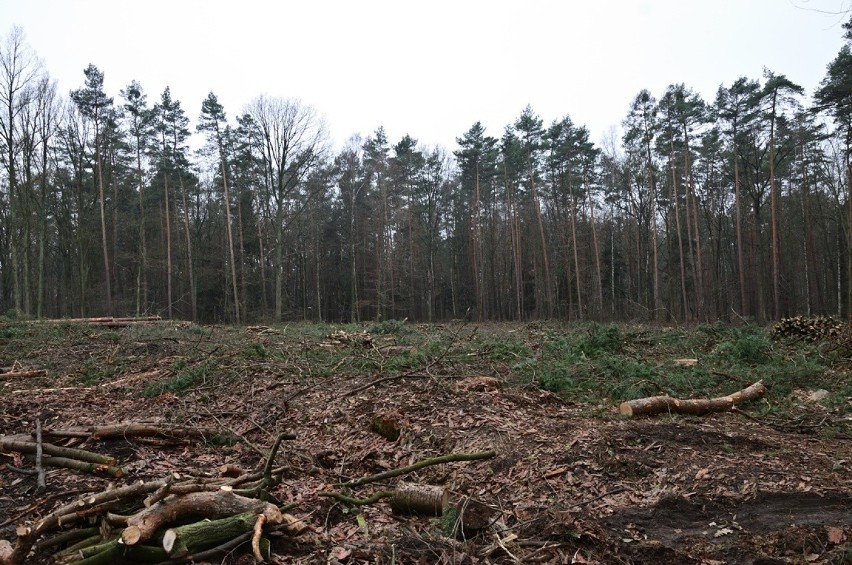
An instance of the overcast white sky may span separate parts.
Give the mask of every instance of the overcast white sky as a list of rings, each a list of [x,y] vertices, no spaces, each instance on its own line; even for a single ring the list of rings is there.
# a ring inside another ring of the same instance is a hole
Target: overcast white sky
[[[623,119],[634,96],[644,87],[658,97],[669,83],[683,82],[711,101],[720,83],[730,84],[741,75],[760,79],[764,67],[786,76],[812,93],[842,45],[842,23],[847,17],[822,13],[849,10],[852,0],[333,0],[226,1],[208,0],[0,0],[0,32],[5,37],[13,25],[23,26],[27,38],[65,94],[84,83],[83,69],[92,62],[104,72],[106,91],[118,101],[119,91],[136,78],[154,103],[167,85],[195,124],[205,94],[214,91],[232,121],[257,94],[297,98],[324,115],[332,139],[338,147],[354,132],[367,136],[383,124],[393,144],[407,132],[424,144],[455,149],[455,140],[478,120],[497,138],[528,104],[548,123],[566,115],[589,127],[596,142]]]

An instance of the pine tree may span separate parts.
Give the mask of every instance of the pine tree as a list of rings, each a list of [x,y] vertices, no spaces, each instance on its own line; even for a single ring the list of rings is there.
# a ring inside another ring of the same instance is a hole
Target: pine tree
[[[86,79],[85,86],[72,92],[71,97],[79,109],[81,114],[92,122],[95,128],[94,137],[101,228],[106,292],[106,308],[109,315],[114,315],[111,282],[112,276],[108,249],[105,206],[105,195],[103,173],[102,152],[103,142],[102,135],[108,124],[106,123],[113,115],[113,99],[108,97],[103,90],[104,74],[95,66],[91,64],[84,71]]]
[[[242,320],[240,309],[240,295],[238,291],[238,285],[232,228],[231,209],[231,201],[229,193],[229,180],[228,161],[225,148],[225,133],[226,119],[224,110],[214,93],[210,92],[203,102],[197,130],[208,134],[209,141],[218,153],[223,187],[223,205],[225,216],[231,284],[233,294],[235,323],[240,324]]]

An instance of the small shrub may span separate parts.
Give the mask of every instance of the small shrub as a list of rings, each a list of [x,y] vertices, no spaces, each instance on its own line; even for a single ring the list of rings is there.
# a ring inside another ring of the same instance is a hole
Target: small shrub
[[[403,321],[392,319],[372,324],[367,329],[368,333],[375,335],[408,335],[414,333],[414,329]]]
[[[594,357],[606,353],[614,353],[620,351],[622,346],[622,337],[619,329],[616,325],[603,326],[596,324],[591,324],[584,336],[579,339],[574,346],[577,351],[582,353],[587,357]]]
[[[264,359],[271,356],[271,352],[261,343],[256,342],[248,345],[244,348],[241,354],[242,357],[248,359]]]
[[[99,360],[93,357],[89,357],[81,366],[75,379],[79,383],[88,386],[98,384],[110,377],[115,373],[115,367],[103,365]]]
[[[516,361],[532,356],[530,348],[525,344],[516,340],[500,340],[487,344],[484,348],[488,353],[489,358],[496,361]]]
[[[735,329],[730,339],[722,342],[717,346],[716,351],[719,356],[726,357],[740,363],[752,365],[762,364],[769,360],[769,354],[771,343],[767,335],[762,329],[751,326]]]
[[[209,360],[194,366],[185,368],[177,374],[169,379],[150,383],[143,388],[143,395],[148,398],[158,396],[167,392],[180,392],[197,385],[205,382],[208,375],[216,366],[215,360]]]

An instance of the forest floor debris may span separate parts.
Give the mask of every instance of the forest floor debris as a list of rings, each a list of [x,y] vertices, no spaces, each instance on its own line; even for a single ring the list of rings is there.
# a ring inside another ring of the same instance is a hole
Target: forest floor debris
[[[218,482],[222,468],[237,476],[263,470],[267,452],[283,431],[294,434],[275,459],[276,483],[269,491],[305,529],[304,535],[269,534],[270,563],[729,563],[846,563],[852,555],[852,355],[830,344],[770,342],[764,330],[710,326],[689,330],[635,326],[484,324],[413,325],[409,324],[262,326],[262,331],[158,322],[109,328],[84,324],[32,324],[0,323],[0,365],[37,367],[46,374],[0,383],[0,432],[8,448],[0,448],[0,539],[16,543],[16,528],[30,527],[80,497],[141,483],[157,484],[169,477]],[[732,411],[699,417],[670,415],[625,420],[618,415],[618,402],[653,394],[709,398],[730,394],[759,379],[767,385],[766,397]],[[37,420],[42,425],[45,445],[97,453],[114,460],[125,476],[118,478],[47,466],[45,491],[38,490],[30,461],[13,447],[29,449]],[[450,511],[437,518],[394,513],[387,500],[356,506],[322,493],[335,492],[361,499],[398,486],[403,481],[446,488]],[[391,472],[445,454],[493,451],[493,459],[427,465],[397,478]],[[251,532],[224,563],[241,563],[254,552]],[[34,562],[42,562],[57,549],[42,540],[35,545]],[[455,520],[466,511],[475,529]],[[362,486],[352,486],[369,476],[386,477]],[[375,421],[396,433],[377,433]],[[697,364],[677,364],[683,358],[700,359]]]

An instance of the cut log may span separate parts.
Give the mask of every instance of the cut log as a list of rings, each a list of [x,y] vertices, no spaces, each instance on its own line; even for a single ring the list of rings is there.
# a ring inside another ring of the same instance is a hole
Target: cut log
[[[722,397],[707,399],[678,399],[665,395],[632,400],[621,403],[619,409],[621,414],[629,417],[643,415],[655,415],[663,413],[674,413],[696,415],[702,415],[710,413],[728,411],[738,404],[759,398],[767,391],[761,380],[735,393]]]
[[[255,516],[265,514],[268,524],[277,525],[282,523],[282,514],[274,504],[237,495],[225,489],[212,492],[197,492],[179,496],[171,495],[159,502],[141,511],[128,519],[128,526],[121,535],[123,544],[131,546],[152,538],[158,530],[182,517],[193,516],[202,516],[215,519],[248,512]]]
[[[218,520],[205,520],[173,528],[167,529],[163,536],[162,547],[171,558],[183,557],[217,545],[247,532],[254,531],[255,525],[259,519],[257,514],[253,512],[246,512]]]
[[[408,483],[400,483],[391,498],[390,503],[393,512],[399,514],[409,514],[433,516],[440,516],[448,500],[449,492],[446,487]]]

